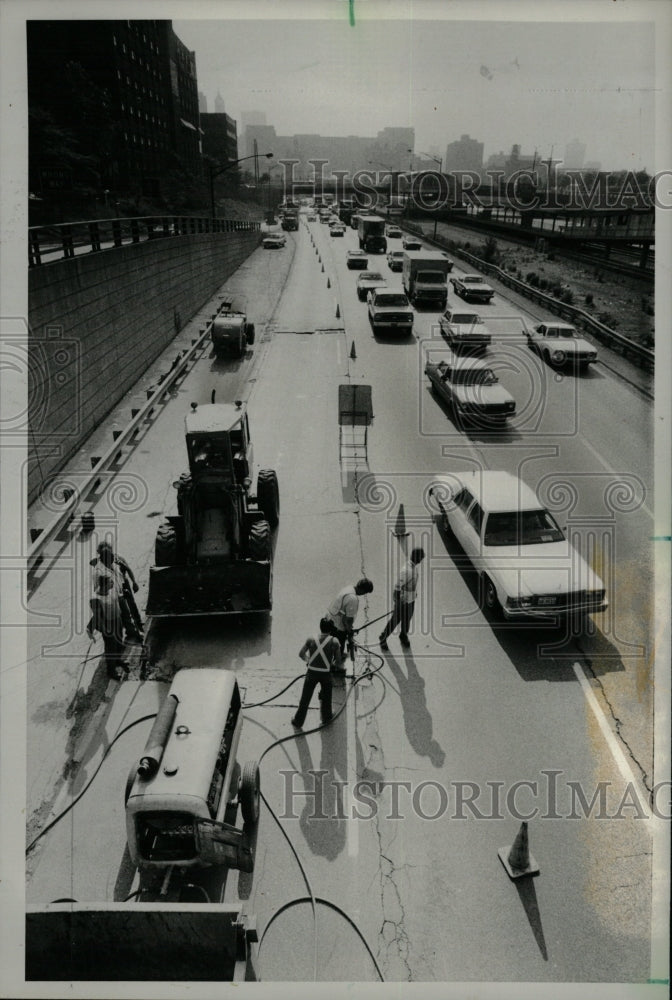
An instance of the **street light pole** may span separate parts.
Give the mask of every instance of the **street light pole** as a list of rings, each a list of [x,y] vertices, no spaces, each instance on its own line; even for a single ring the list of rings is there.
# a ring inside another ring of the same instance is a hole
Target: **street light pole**
[[[216,170],[213,167],[212,163],[208,163],[209,169],[210,185],[211,219],[216,220],[216,209],[214,189],[214,179],[226,171],[234,168],[240,163],[250,159],[256,159],[256,154],[240,158],[225,165]],[[271,152],[262,155],[268,159],[272,158],[274,154]]]
[[[425,156],[432,160],[439,165],[439,174],[441,174],[442,168],[442,157],[436,157],[431,154],[425,153],[421,153],[420,156]],[[433,234],[433,239],[436,239],[438,218],[435,211],[434,229]]]

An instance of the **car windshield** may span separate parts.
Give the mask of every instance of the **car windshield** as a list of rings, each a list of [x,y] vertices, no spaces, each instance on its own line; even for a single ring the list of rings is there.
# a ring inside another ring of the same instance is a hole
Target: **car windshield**
[[[378,294],[375,300],[376,306],[391,307],[405,307],[409,304],[406,295],[402,293],[397,294]]]
[[[548,328],[548,336],[571,338],[577,337],[576,329],[569,327],[557,327],[555,328]]]
[[[473,325],[482,323],[481,317],[476,314],[459,313],[457,314],[452,314],[449,318],[451,323],[463,325]]]
[[[465,276],[463,280],[470,283],[478,283],[483,282],[483,278],[479,276]]]
[[[365,272],[360,278],[360,280],[368,282],[371,281],[383,281],[382,275],[380,273],[372,272]]]
[[[452,381],[457,384],[464,385],[492,385],[496,383],[497,379],[493,372],[489,369],[471,369],[467,368],[463,370],[454,369],[453,374]]]
[[[484,545],[493,546],[501,546],[535,544],[562,541],[565,536],[549,512],[543,509],[519,512],[496,512],[488,515],[484,535]]]

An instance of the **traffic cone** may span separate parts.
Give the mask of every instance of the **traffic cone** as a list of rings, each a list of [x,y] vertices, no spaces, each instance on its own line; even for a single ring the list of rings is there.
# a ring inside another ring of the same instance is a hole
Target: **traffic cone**
[[[404,508],[403,504],[400,504],[398,513],[395,525],[394,534],[395,537],[405,537],[409,534],[406,530]]]
[[[528,823],[524,820],[512,846],[500,848],[498,852],[500,859],[511,879],[515,879],[525,876],[539,875],[540,870],[534,858],[529,852],[528,833]]]
[[[321,273],[324,273],[324,264],[322,264],[321,269]]]
[[[327,287],[328,289],[331,288],[330,278],[328,276],[327,281]]]
[[[356,350],[355,346],[355,342],[353,341],[351,346],[350,357],[353,360],[357,358]]]
[[[336,309],[336,313],[335,314],[336,318],[340,318],[341,314],[340,311],[340,307],[337,303]]]

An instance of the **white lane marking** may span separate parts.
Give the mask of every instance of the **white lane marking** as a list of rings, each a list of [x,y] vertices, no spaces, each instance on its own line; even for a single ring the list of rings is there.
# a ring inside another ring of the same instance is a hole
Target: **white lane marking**
[[[349,738],[347,739],[346,762],[346,778],[348,782],[348,793],[346,797],[350,814],[346,821],[348,853],[348,857],[355,857],[359,854],[358,821],[354,814],[354,793],[356,758],[355,748],[357,739],[356,698],[356,686],[348,700],[348,707],[346,713]]]
[[[600,454],[582,434],[581,438],[584,444],[591,453],[603,466],[606,470],[616,477],[620,475]],[[649,516],[652,520],[654,517],[653,513],[645,503],[641,503],[641,507]]]
[[[613,732],[605,715],[601,708],[584,670],[578,662],[573,662],[573,669],[585,697],[598,723],[620,773],[626,783],[631,783],[634,788],[638,788],[639,784],[617,738]]]

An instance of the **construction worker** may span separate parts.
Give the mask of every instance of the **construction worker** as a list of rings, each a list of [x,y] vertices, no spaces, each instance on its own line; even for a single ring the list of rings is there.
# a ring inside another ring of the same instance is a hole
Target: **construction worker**
[[[325,619],[329,624],[332,633],[339,641],[342,659],[345,655],[345,648],[347,640],[352,638],[353,625],[359,609],[359,596],[373,592],[373,583],[366,578],[362,578],[354,585],[349,585],[343,588],[329,606]]]
[[[400,628],[400,642],[405,647],[411,646],[408,635],[416,598],[418,579],[418,566],[426,556],[423,548],[413,548],[409,559],[402,567],[393,592],[393,609],[392,614],[385,628],[379,637],[380,646],[383,651],[388,651],[387,639],[399,624]]]
[[[129,564],[120,556],[116,554],[108,541],[102,541],[97,547],[98,559],[91,562],[94,567],[94,589],[97,589],[97,581],[103,576],[109,576],[113,583],[113,588],[119,599],[121,614],[127,641],[143,642],[143,631],[142,620],[134,596],[139,588]]]
[[[290,723],[296,728],[302,728],[314,689],[319,683],[320,687],[320,707],[322,724],[328,723],[332,717],[332,686],[331,673],[338,662],[340,649],[339,642],[330,632],[330,623],[323,618],[320,623],[320,631],[317,639],[311,637],[307,638],[299,653],[300,658],[308,665],[298,708]]]
[[[115,591],[112,577],[100,574],[96,582],[96,594],[90,601],[92,616],[87,626],[87,634],[92,641],[96,630],[103,636],[106,666],[108,678],[116,680],[118,678],[117,668],[122,669],[127,675],[130,669],[123,658],[124,650],[122,619],[120,605]]]

